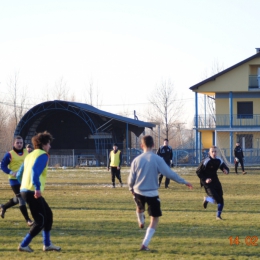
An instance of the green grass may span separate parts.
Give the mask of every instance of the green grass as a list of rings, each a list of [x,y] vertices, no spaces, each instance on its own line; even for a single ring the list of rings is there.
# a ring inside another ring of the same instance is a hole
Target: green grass
[[[231,260],[244,259],[260,259],[260,238],[256,246],[245,245],[245,238],[255,236],[260,237],[260,228],[259,215],[260,203],[259,198],[260,170],[249,170],[247,175],[235,175],[233,170],[228,176],[219,173],[224,192],[225,206],[222,216],[224,221],[215,220],[216,205],[209,204],[207,210],[203,210],[202,203],[204,190],[200,188],[199,180],[195,174],[195,168],[179,168],[175,169],[178,173],[193,184],[194,189],[190,190],[185,186],[172,182],[169,189],[159,188],[163,215],[149,246],[152,251],[146,252],[138,251],[146,230],[139,229],[137,224],[133,199],[126,185],[112,189],[110,185],[110,175],[105,168],[89,168],[83,169],[50,170],[44,196],[54,212],[54,223],[52,233],[52,242],[62,247],[62,252],[43,252],[40,233],[32,242],[30,246],[34,249],[33,253],[18,252],[17,248],[23,237],[29,230],[17,206],[8,210],[5,219],[0,219],[0,259],[7,259],[104,259],[208,259],[227,259]],[[0,179],[0,202],[4,203],[13,196],[6,175],[1,172]],[[239,238],[240,244],[230,245],[230,236]],[[125,185],[129,169],[125,168],[122,172],[122,178]]]

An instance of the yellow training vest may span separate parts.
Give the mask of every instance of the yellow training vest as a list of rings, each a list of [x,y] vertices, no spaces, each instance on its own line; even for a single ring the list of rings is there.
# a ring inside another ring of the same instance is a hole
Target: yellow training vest
[[[110,166],[113,167],[118,167],[120,163],[120,155],[121,151],[119,150],[117,150],[117,153],[114,153],[114,151],[111,151],[110,154]]]
[[[24,164],[24,170],[23,174],[22,179],[20,190],[24,189],[28,190],[35,191],[35,187],[32,182],[32,171],[33,165],[34,165],[37,158],[43,154],[47,154],[44,150],[38,149],[36,149],[30,153],[25,159]],[[40,176],[39,180],[41,184],[41,185],[40,189],[42,193],[44,190],[47,174],[48,161],[46,165],[46,166]]]
[[[28,155],[28,153],[26,149],[23,149],[23,154],[21,155],[17,154],[14,150],[9,151],[9,153],[11,156],[11,160],[8,166],[9,169],[14,172],[17,172],[24,161],[26,156]],[[9,179],[16,179],[16,177],[15,177],[10,174],[9,175]]]

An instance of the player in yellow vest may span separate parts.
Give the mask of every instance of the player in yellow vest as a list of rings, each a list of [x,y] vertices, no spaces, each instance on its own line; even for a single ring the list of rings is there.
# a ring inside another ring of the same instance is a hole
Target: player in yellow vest
[[[31,227],[28,234],[24,238],[20,245],[18,247],[19,251],[29,252],[33,252],[29,245],[33,238],[42,230],[43,242],[43,251],[60,251],[61,248],[52,244],[50,238],[50,232],[52,228],[53,220],[53,214],[51,209],[43,197],[42,194],[44,190],[47,174],[47,170],[49,157],[48,153],[51,146],[50,144],[53,139],[51,134],[47,132],[42,132],[44,133],[39,133],[32,138],[32,142],[35,149],[26,157],[24,162],[17,173],[17,178],[21,183],[21,196],[26,202],[29,206],[32,215],[34,219],[34,223]]]
[[[121,178],[120,170],[122,161],[122,154],[120,150],[118,150],[118,146],[115,142],[113,145],[113,150],[110,152],[109,157],[108,165],[107,167],[109,172],[109,169],[111,169],[112,187],[115,188],[115,176],[119,181],[122,188],[123,184]]]
[[[3,219],[4,217],[7,209],[12,207],[18,204],[19,202],[19,207],[21,212],[25,219],[28,225],[31,226],[33,223],[29,217],[28,214],[25,201],[21,198],[20,191],[20,184],[17,180],[16,175],[16,173],[22,164],[25,158],[28,154],[27,150],[23,148],[23,138],[20,136],[16,136],[14,140],[13,149],[7,153],[5,155],[1,163],[1,168],[9,177],[9,182],[11,187],[13,191],[16,196],[3,205],[0,205],[0,214]]]

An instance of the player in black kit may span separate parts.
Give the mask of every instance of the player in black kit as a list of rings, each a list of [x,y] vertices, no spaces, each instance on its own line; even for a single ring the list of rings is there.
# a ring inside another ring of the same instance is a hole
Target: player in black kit
[[[172,154],[172,149],[169,145],[168,147],[168,139],[164,139],[164,145],[159,148],[157,152],[157,156],[158,155],[163,158],[166,163],[169,167],[173,166],[172,162],[173,152]],[[165,184],[165,188],[168,188],[170,181],[170,179],[166,177]],[[159,177],[159,185],[160,187],[163,177],[163,176],[160,172]]]
[[[217,148],[216,146],[212,146],[209,150],[209,157],[208,157],[201,162],[196,171],[197,174],[200,179],[201,186],[203,186],[208,196],[204,197],[203,206],[206,210],[208,202],[213,203],[217,203],[217,212],[216,219],[218,220],[222,220],[221,215],[224,205],[223,193],[222,186],[220,182],[218,177],[217,172],[218,169],[222,170],[224,174],[228,174],[229,173],[229,169],[226,165],[221,158],[217,157]]]
[[[235,162],[235,173],[238,174],[237,170],[238,166],[239,162],[240,163],[242,170],[243,175],[247,173],[244,169],[244,158],[243,151],[241,147],[239,141],[238,143],[237,141],[236,146],[234,150]]]

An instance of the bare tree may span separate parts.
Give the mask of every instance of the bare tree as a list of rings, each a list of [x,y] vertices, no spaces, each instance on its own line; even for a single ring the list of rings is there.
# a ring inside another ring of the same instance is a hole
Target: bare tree
[[[62,76],[60,79],[55,82],[55,86],[52,92],[53,99],[62,100],[67,100],[68,98],[69,93],[69,89],[66,82]]]
[[[26,88],[21,88],[18,83],[19,81],[19,73],[15,72],[13,77],[10,77],[9,81],[7,84],[7,85],[9,89],[10,97],[10,101],[12,105],[13,109],[13,112],[11,118],[9,119],[14,118],[13,123],[13,127],[15,127],[11,130],[14,131],[15,129],[22,117],[28,109],[25,105],[26,103],[27,97],[27,93],[25,89]]]
[[[27,93],[25,89],[20,86],[19,79],[19,73],[15,72],[13,76],[10,77],[7,83],[7,87],[6,88],[8,93],[5,98],[1,98],[0,103],[0,147],[2,152],[9,150],[12,145],[14,133],[17,126],[23,116],[27,112],[28,108],[27,106],[26,108]]]
[[[206,102],[206,108],[204,103],[202,107],[208,111],[209,118],[207,120],[209,121],[207,122],[209,125],[211,120],[216,121],[215,114],[215,96],[213,95],[207,95],[203,98],[205,98],[204,102],[205,104]],[[210,69],[210,71],[206,70],[204,72],[203,79],[209,78],[210,77],[224,70],[224,65],[219,63],[218,60],[215,59],[212,63],[212,65]]]
[[[95,87],[93,79],[91,78],[87,87],[83,92],[84,94],[84,102],[88,103],[90,105],[94,106],[98,108],[102,103],[101,94],[100,96],[101,91],[100,87],[97,85]]]
[[[177,126],[180,121],[180,117],[183,106],[183,102],[178,97],[178,93],[179,92],[175,91],[173,83],[169,80],[163,80],[160,85],[155,88],[152,94],[149,98],[149,100],[153,108],[150,114],[150,120],[154,122],[161,122],[161,126],[162,138],[167,138],[170,142],[171,136],[171,130]]]
[[[0,152],[3,153],[8,150],[7,140],[6,135],[7,137],[7,126],[9,115],[7,107],[4,102],[1,101],[0,104],[0,139]],[[2,153],[1,155],[3,155]]]

